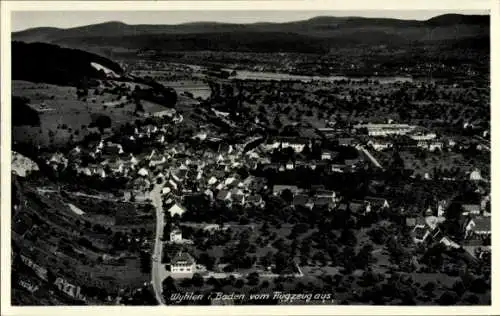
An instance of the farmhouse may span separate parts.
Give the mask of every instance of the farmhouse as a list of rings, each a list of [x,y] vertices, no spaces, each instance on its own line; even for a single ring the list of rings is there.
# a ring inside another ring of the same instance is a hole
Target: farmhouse
[[[196,268],[196,263],[194,259],[189,253],[182,250],[180,250],[172,259],[170,265],[170,271],[175,274],[176,273],[194,273]]]

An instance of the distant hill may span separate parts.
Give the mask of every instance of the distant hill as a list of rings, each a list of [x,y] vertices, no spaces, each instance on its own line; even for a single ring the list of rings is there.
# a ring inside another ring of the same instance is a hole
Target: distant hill
[[[62,48],[56,45],[43,43],[34,43],[12,42],[12,80],[23,80],[37,82],[42,82],[61,85],[76,86],[84,77],[91,78],[102,78],[107,77],[105,73],[96,69],[90,63],[96,63],[105,67],[120,75],[124,72],[118,64],[104,57],[83,51],[75,49]]]
[[[17,41],[30,42],[49,42],[51,39],[51,35],[58,31],[62,29],[51,27],[40,27],[38,28],[34,28],[23,31],[12,33],[12,39]]]
[[[428,41],[452,40],[456,41],[468,38],[489,36],[490,17],[486,15],[470,15],[446,14],[423,21],[379,18],[347,17],[336,17],[322,16],[300,21],[277,23],[234,24],[230,23],[202,22],[188,23],[176,25],[130,25],[120,22],[110,22],[66,29],[48,28],[39,28],[12,33],[12,39],[27,42],[41,41],[74,47],[95,46],[93,47],[119,47],[135,49],[152,48],[171,50],[204,50],[208,49],[246,51],[274,51],[307,52],[316,51],[321,52],[338,47],[379,44],[392,45],[405,45],[409,43],[424,43]]]

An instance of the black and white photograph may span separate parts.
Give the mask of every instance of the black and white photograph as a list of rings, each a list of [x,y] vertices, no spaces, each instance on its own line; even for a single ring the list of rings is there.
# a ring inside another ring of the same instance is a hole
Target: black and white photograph
[[[344,10],[338,4],[330,9],[299,9],[251,10],[193,9],[172,11],[166,7],[156,10],[96,10],[11,10],[8,47],[10,54],[10,120],[2,115],[2,124],[9,124],[10,144],[2,144],[2,162],[7,156],[10,187],[0,191],[9,194],[10,204],[1,214],[9,217],[10,261],[2,263],[2,280],[5,265],[10,266],[10,303],[13,307],[70,306],[227,306],[299,306],[492,306],[491,81],[491,11],[487,5],[482,9],[385,9],[381,6]]]

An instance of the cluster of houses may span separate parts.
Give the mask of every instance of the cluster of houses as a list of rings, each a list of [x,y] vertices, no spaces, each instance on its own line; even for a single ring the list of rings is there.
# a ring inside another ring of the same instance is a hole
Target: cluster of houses
[[[425,212],[425,216],[413,217],[408,217],[405,224],[412,229],[414,242],[418,244],[425,244],[433,242],[439,242],[450,248],[465,250],[471,257],[478,259],[484,259],[491,251],[491,214],[487,206],[487,198],[476,204],[461,204],[463,211],[460,222],[463,236],[460,244],[454,241],[443,233],[440,229],[440,224],[446,221],[444,214],[444,209],[446,205],[445,201],[440,201],[435,209],[430,208]]]
[[[257,161],[242,153],[241,149],[230,146],[225,150],[220,150],[219,153],[207,152],[196,158],[187,158],[171,165],[169,169],[164,171],[156,177],[161,177],[164,182],[164,186],[162,190],[162,195],[166,204],[176,201],[178,202],[195,197],[202,194],[212,202],[218,202],[223,203],[230,207],[234,205],[264,207],[264,203],[262,197],[258,192],[265,188],[265,181],[260,178],[252,176],[242,177],[238,171],[242,168],[247,168],[253,162]]]
[[[308,192],[296,186],[292,185],[273,185],[273,196],[282,196],[284,191],[290,191],[292,199],[291,206],[296,207],[305,207],[311,209],[315,207],[326,207],[330,210],[334,209],[337,205],[340,200],[340,198],[336,192],[331,190],[327,190],[322,187],[315,188],[314,187],[312,191]]]
[[[354,126],[354,130],[361,131],[366,129],[369,137],[367,144],[373,149],[377,151],[381,151],[389,149],[397,145],[399,148],[419,148],[426,151],[433,152],[446,150],[450,151],[455,150],[464,150],[473,147],[479,151],[488,151],[489,147],[482,144],[474,144],[464,140],[460,142],[454,139],[450,138],[439,137],[436,133],[417,126],[405,124],[373,124],[359,124]]]
[[[136,174],[142,175],[146,172],[140,167],[153,167],[167,162],[167,159],[172,158],[172,153],[166,152],[161,155],[147,154],[143,154],[137,157],[130,153],[124,152],[124,144],[102,140],[91,142],[85,149],[81,146],[77,146],[70,150],[66,155],[58,152],[53,154],[46,160],[46,164],[57,170],[65,169],[71,163],[75,168],[78,174],[86,176],[98,176],[102,178],[113,176],[117,176],[132,177]],[[159,126],[152,124],[134,128],[132,135],[124,135],[123,142],[132,143],[139,145],[150,144],[162,145],[166,143],[166,135],[171,126],[170,122]],[[88,160],[97,162],[82,164],[83,158],[88,158]]]

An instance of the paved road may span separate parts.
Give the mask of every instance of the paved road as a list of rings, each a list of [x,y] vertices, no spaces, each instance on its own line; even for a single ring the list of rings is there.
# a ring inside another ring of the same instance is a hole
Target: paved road
[[[359,146],[358,149],[362,151],[363,151],[364,154],[372,161],[375,166],[380,168],[383,169],[382,165],[378,162],[378,160],[369,153],[363,146]]]
[[[155,244],[153,253],[152,258],[152,283],[155,294],[157,300],[160,305],[166,305],[162,294],[162,283],[166,274],[165,266],[161,262],[162,257],[163,243],[161,240],[163,234],[163,230],[165,225],[164,218],[161,195],[163,184],[155,184],[154,189],[150,193],[152,203],[156,210],[156,229]]]

